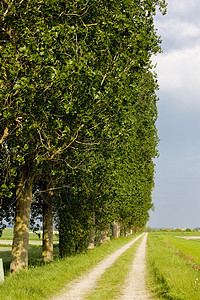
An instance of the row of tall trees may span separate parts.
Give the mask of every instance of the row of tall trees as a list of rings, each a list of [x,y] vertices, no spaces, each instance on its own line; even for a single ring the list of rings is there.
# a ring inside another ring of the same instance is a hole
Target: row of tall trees
[[[0,10],[0,96],[1,110],[0,115],[1,219],[11,220],[14,214],[14,233],[11,264],[11,272],[28,267],[28,245],[30,221],[32,225],[36,224],[37,218],[43,215],[44,235],[43,255],[46,260],[53,258],[52,238],[53,216],[59,228],[60,240],[60,254],[64,255],[75,249],[80,252],[87,247],[91,229],[95,227],[103,230],[116,219],[126,226],[143,227],[149,218],[149,209],[153,206],[151,198],[153,183],[154,165],[152,160],[157,154],[156,146],[158,141],[155,123],[157,117],[156,100],[157,81],[151,65],[151,55],[160,51],[160,40],[154,27],[154,17],[158,7],[164,14],[166,7],[165,0],[124,0],[102,1],[26,0],[2,0]]]

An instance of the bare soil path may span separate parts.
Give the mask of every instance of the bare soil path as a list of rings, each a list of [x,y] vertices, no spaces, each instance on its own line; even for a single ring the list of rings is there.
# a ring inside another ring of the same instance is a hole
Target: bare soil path
[[[147,299],[151,299],[151,295],[147,293],[146,288],[145,280],[146,274],[146,249],[147,235],[146,233],[138,249],[134,259],[133,262],[131,271],[125,283],[125,284],[124,288],[122,292],[124,294],[119,298],[122,299],[126,299],[124,300],[132,299],[143,300]]]
[[[142,234],[112,254],[110,255],[102,261],[96,266],[88,273],[75,280],[74,281],[69,283],[63,291],[58,295],[52,298],[51,300],[79,300],[83,299],[86,294],[95,288],[96,284],[97,281],[100,277],[105,271],[108,268],[116,261],[118,257],[136,242],[143,234]]]

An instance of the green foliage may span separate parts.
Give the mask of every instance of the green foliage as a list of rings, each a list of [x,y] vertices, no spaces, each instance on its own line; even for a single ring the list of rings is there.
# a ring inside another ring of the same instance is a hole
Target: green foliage
[[[122,222],[125,226],[144,227],[149,217],[149,210],[153,207],[151,195],[154,184],[154,165],[152,160],[157,154],[156,148],[158,140],[155,122],[157,118],[156,98],[157,81],[151,63],[151,56],[161,51],[160,45],[161,41],[154,27],[154,18],[157,7],[165,14],[166,5],[164,0],[138,1],[86,1],[81,0],[77,2],[60,0],[3,2],[0,11],[1,18],[0,25],[0,83],[1,87],[0,104],[2,108],[0,115],[1,148],[0,153],[1,176],[2,181],[1,192],[3,211],[2,217],[12,218],[12,211],[8,210],[8,205],[15,196],[19,171],[30,155],[34,163],[35,182],[33,188],[35,192],[42,192],[42,179],[49,173],[54,183],[54,205],[57,218],[60,212],[67,217],[68,222],[59,231],[68,236],[68,253],[76,245],[81,251],[85,249],[90,226],[91,217],[94,213],[96,217],[96,226],[101,229],[116,219]],[[39,197],[35,197],[34,215],[41,214]]]

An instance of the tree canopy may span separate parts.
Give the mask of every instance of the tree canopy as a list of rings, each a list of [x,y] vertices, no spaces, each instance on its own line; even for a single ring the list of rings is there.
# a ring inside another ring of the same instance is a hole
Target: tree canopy
[[[15,250],[21,240],[27,241],[22,246],[21,252],[27,252],[27,248],[31,203],[36,199],[32,194],[42,191],[47,175],[54,184],[55,214],[68,216],[69,221],[64,227],[77,232],[77,238],[81,236],[86,240],[95,213],[97,224],[102,227],[115,220],[119,220],[127,226],[143,227],[147,222],[152,205],[151,194],[154,182],[154,165],[152,160],[157,154],[156,148],[158,140],[155,122],[157,117],[156,96],[157,83],[151,62],[151,55],[161,51],[160,45],[161,41],[154,27],[154,17],[158,7],[164,14],[166,9],[165,1],[156,0],[82,1],[49,0],[45,1],[15,1],[3,0],[0,10],[0,87],[0,104],[2,109],[0,115],[0,128],[1,202],[2,218],[9,215],[11,203],[15,212],[15,223],[12,259],[14,272],[22,264]],[[26,262],[22,267],[28,267]],[[37,205],[32,206],[37,210]]]

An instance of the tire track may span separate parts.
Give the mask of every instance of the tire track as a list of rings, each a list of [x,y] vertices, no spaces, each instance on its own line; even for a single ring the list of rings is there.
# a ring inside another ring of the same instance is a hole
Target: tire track
[[[124,289],[122,290],[122,294],[123,294],[120,298],[120,300],[130,300],[135,299],[140,300],[151,299],[151,295],[147,293],[145,284],[146,266],[146,248],[147,236],[147,232],[144,236],[142,241],[136,253],[132,266],[131,271],[125,283]]]
[[[92,269],[91,271],[75,280],[69,283],[65,289],[58,295],[50,299],[53,300],[79,300],[83,299],[86,294],[90,292],[90,290],[94,289],[97,281],[105,271],[108,268],[116,261],[118,257],[135,243],[140,237],[144,235],[145,234],[141,234],[141,235],[134,239],[130,242],[118,250],[111,254]]]

